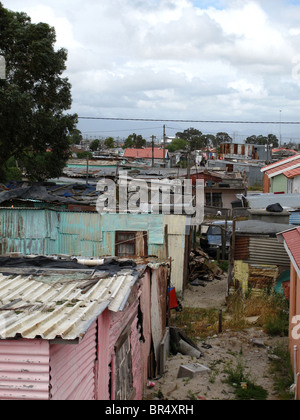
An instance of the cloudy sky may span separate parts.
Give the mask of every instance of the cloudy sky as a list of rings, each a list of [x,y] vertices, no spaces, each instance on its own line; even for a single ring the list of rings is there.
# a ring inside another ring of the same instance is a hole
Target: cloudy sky
[[[44,21],[55,27],[57,35],[57,46],[68,49],[68,69],[66,73],[72,85],[73,111],[82,117],[145,119],[162,119],[158,122],[132,121],[80,120],[79,127],[85,135],[92,138],[100,136],[126,137],[134,131],[149,139],[153,134],[161,138],[164,120],[230,121],[277,122],[279,124],[238,124],[165,122],[167,135],[172,136],[177,132],[193,126],[206,133],[228,132],[236,141],[241,142],[249,135],[274,133],[284,141],[295,140],[300,143],[300,125],[284,125],[285,122],[300,121],[300,0],[84,0],[1,0],[5,8],[26,12],[34,23]]]

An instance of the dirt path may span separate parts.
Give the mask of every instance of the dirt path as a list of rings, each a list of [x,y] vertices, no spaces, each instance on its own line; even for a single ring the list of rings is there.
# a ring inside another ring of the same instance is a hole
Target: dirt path
[[[189,286],[187,290],[185,290],[184,297],[182,303],[183,307],[198,308],[214,308],[218,309],[225,305],[226,298],[227,284],[227,274],[223,274],[220,280],[215,280],[212,282],[208,282],[206,287],[197,287]]]
[[[160,379],[155,381],[155,387],[146,391],[145,399],[161,398],[171,400],[201,399],[212,400],[235,400],[235,388],[225,383],[227,376],[226,370],[235,368],[239,363],[244,366],[245,372],[249,374],[253,382],[268,391],[268,400],[277,400],[274,390],[274,382],[269,370],[270,366],[269,354],[276,345],[286,343],[287,338],[270,338],[265,333],[254,327],[247,330],[238,332],[226,331],[222,334],[213,336],[197,343],[203,354],[199,360],[179,354],[169,357],[165,375]],[[220,308],[225,305],[227,276],[223,276],[221,281],[216,280],[205,287],[194,287],[186,291],[182,303],[183,307]],[[201,374],[193,378],[177,378],[180,366],[191,363],[199,363],[209,368],[209,373]],[[257,347],[252,340],[259,340],[264,343],[264,347]]]

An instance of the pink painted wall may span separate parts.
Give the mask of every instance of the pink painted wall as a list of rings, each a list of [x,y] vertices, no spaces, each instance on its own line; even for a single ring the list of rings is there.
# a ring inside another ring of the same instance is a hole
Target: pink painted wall
[[[108,309],[98,318],[98,340],[97,359],[98,359],[96,367],[96,400],[109,400],[110,398],[109,382],[110,378],[110,370],[109,366],[111,361],[111,356],[109,350],[109,340],[110,318],[110,313]]]
[[[119,313],[113,313],[107,310],[98,318],[98,338],[100,345],[98,350],[97,375],[96,399],[102,400],[115,399],[116,385],[115,347],[118,340],[122,333],[129,325],[131,321],[130,330],[131,349],[133,380],[133,386],[136,391],[134,399],[141,400],[143,396],[143,391],[147,381],[148,359],[151,347],[151,306],[150,301],[151,297],[150,288],[151,290],[149,270],[147,271],[139,284],[135,286],[132,296],[123,311]],[[145,339],[145,344],[141,340],[141,332],[138,326],[138,311],[139,303],[143,316],[143,335]]]
[[[95,400],[95,383],[96,341],[97,337],[96,330],[97,325],[95,321],[79,345],[66,344],[50,345],[50,368],[51,400]]]
[[[297,375],[300,371],[300,344],[299,340],[295,340],[292,333],[297,324],[293,324],[292,320],[295,316],[299,316],[300,312],[300,279],[292,263],[291,266],[290,292],[290,317],[289,340],[289,346],[292,366]],[[296,391],[296,396],[299,401],[300,399],[300,377],[298,374],[295,381],[297,386]],[[294,346],[297,348],[296,353],[294,353]],[[297,332],[299,333],[299,329]]]
[[[143,283],[142,283],[140,291],[140,300],[141,310],[143,314],[143,332],[145,343],[141,344],[142,348],[143,362],[143,376],[142,381],[145,386],[147,384],[148,374],[148,358],[150,353],[151,347],[151,305],[150,301],[151,293],[151,282],[150,273],[148,270],[145,274]]]
[[[40,340],[0,340],[0,400],[49,400],[49,342]]]
[[[133,381],[133,386],[135,390],[135,400],[141,400],[143,396],[143,391],[147,382],[148,360],[150,352],[153,326],[151,320],[153,316],[151,309],[151,279],[150,272],[148,269],[142,278],[134,287],[123,312],[114,313],[107,310],[101,314],[91,327],[80,344],[51,344],[44,340],[0,340],[0,400],[9,399],[17,400],[21,399],[28,400],[107,400],[115,398],[116,384],[115,347],[125,329],[129,327],[131,350]],[[143,342],[138,317],[139,308],[143,316]],[[156,274],[155,281],[160,281]]]

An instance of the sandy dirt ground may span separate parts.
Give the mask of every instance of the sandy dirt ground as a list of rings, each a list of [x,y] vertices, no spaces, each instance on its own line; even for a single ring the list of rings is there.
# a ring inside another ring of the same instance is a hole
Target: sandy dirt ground
[[[153,381],[156,386],[146,391],[145,399],[155,399],[160,398],[168,400],[235,400],[234,388],[225,382],[228,375],[224,372],[230,367],[236,367],[239,362],[245,367],[245,372],[249,374],[253,382],[268,391],[268,400],[276,400],[273,377],[269,370],[270,366],[269,354],[275,346],[286,343],[287,338],[271,338],[255,327],[240,332],[225,331],[221,334],[215,335],[197,343],[203,354],[201,358],[197,359],[179,354],[169,357],[165,375],[161,378]],[[221,280],[216,280],[209,284],[206,288],[196,287],[186,291],[182,302],[183,307],[220,308],[225,305],[227,279],[225,275]],[[178,373],[181,365],[189,364],[191,363],[199,363],[209,368],[210,372],[198,375],[194,378],[178,378]],[[264,348],[253,345],[252,339],[257,339],[264,342]]]

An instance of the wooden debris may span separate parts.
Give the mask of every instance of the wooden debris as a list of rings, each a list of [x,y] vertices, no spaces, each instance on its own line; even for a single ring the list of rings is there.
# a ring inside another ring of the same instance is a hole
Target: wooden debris
[[[196,286],[200,286],[205,287],[208,282],[212,282],[215,278],[219,279],[223,272],[212,260],[211,262],[209,255],[204,252],[201,248],[199,248],[194,250],[190,253],[189,268],[190,273],[189,278],[191,285]]]

